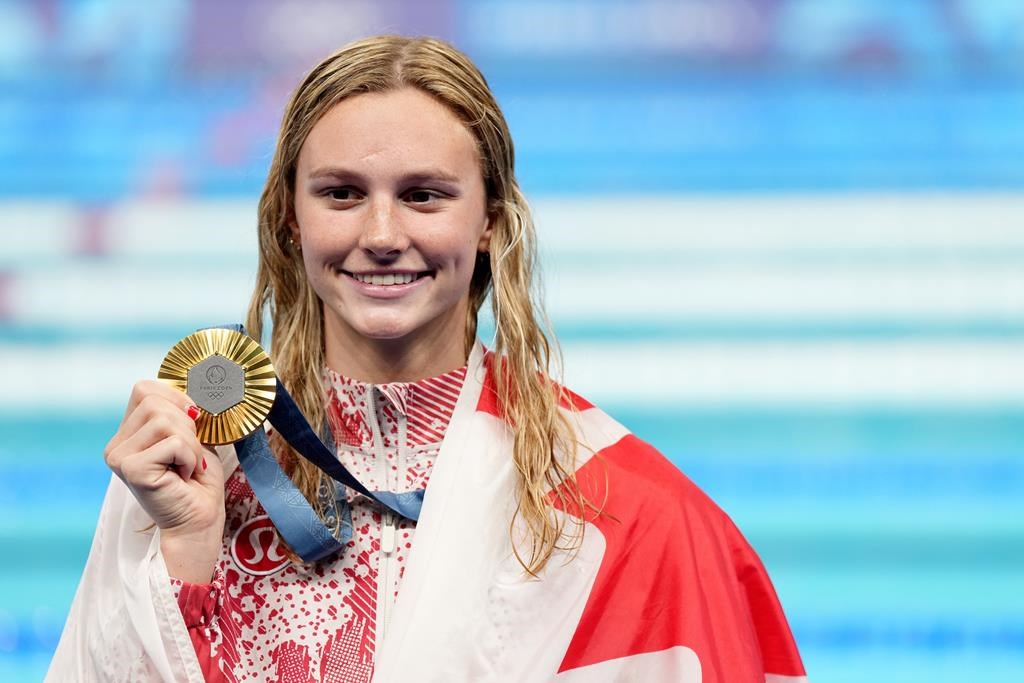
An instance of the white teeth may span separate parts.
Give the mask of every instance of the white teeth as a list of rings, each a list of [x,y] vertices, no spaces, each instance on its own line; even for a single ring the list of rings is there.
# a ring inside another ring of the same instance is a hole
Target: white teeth
[[[398,274],[388,273],[390,274],[360,274],[354,273],[352,276],[359,281],[367,284],[378,285],[408,284],[415,280],[418,276],[410,273]]]

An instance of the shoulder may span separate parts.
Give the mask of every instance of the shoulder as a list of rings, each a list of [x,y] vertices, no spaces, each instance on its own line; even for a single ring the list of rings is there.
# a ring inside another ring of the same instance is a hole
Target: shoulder
[[[730,537],[735,531],[734,525],[720,507],[679,468],[650,443],[637,436],[594,404],[571,392],[567,392],[566,412],[575,428],[577,437],[576,478],[584,498],[606,516],[616,518],[619,526],[643,528],[647,532],[677,533],[681,525],[686,525],[691,536],[697,531]],[[588,522],[597,521],[588,516]]]
[[[616,660],[626,668],[634,656],[682,648],[691,653],[706,681],[765,680],[766,672],[795,677],[803,676],[802,664],[771,582],[758,556],[722,509],[657,449],[628,431],[595,406],[578,411],[579,442],[602,443],[589,455],[583,454],[575,477],[587,504],[582,513],[563,503],[568,497],[554,501],[555,506],[587,521],[585,533],[598,532],[589,541],[599,550],[600,560],[584,611],[562,665],[563,671]]]
[[[635,435],[595,404],[567,387],[551,381],[552,390],[558,393],[560,410],[571,426],[576,443],[575,453],[563,454],[573,471],[589,512],[581,513],[568,502],[564,511],[602,526],[592,515],[594,509],[602,511],[598,518],[614,517],[626,526],[641,524],[645,530],[654,530],[695,517],[704,519],[704,529],[732,533],[732,522],[718,506],[677,467],[653,446]],[[485,373],[476,410],[504,421],[506,417],[494,388],[493,375],[496,357],[489,351],[483,358]],[[552,501],[563,507],[559,501],[570,501],[574,496],[566,496],[564,486],[551,492]]]

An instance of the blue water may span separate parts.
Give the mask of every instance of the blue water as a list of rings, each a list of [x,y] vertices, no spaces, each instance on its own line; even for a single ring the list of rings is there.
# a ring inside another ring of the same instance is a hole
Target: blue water
[[[609,406],[619,420],[656,445],[728,511],[760,553],[775,582],[811,674],[816,681],[859,681],[877,665],[875,680],[910,681],[961,680],[1003,682],[1024,679],[1024,463],[1023,411],[990,411],[698,410]],[[0,455],[0,537],[14,562],[0,573],[0,681],[40,679],[56,642],[87,552],[96,515],[109,477],[100,455],[120,416],[105,415],[60,417],[0,415],[3,444]]]
[[[513,0],[459,0],[448,3],[368,3],[353,17],[380,12],[366,29],[438,34],[452,38],[478,62],[498,96],[516,140],[517,175],[529,197],[585,195],[591,203],[654,195],[756,193],[797,196],[819,193],[954,193],[1024,189],[1024,17],[1019,0],[796,0],[657,3],[665,13],[676,7],[756,8],[761,24],[736,33],[736,53],[714,40],[659,52],[650,41],[618,42],[640,27],[607,25],[604,11],[624,2],[533,2],[527,12],[551,5],[594,11],[540,51],[513,21],[531,17]],[[763,406],[719,410],[637,405],[603,406],[638,434],[653,443],[728,511],[761,554],[775,582],[814,682],[1013,683],[1024,679],[1024,408],[923,409],[909,403],[893,410]],[[137,18],[120,3],[21,3],[0,1],[0,40],[0,202],[32,200],[102,208],[148,195],[194,200],[257,197],[264,179],[282,106],[301,69],[266,41],[270,2],[149,3]],[[84,563],[108,475],[100,454],[120,415],[104,412],[74,415],[0,413],[0,540],[10,560],[0,567],[0,683],[42,679]],[[632,339],[709,341],[806,340],[1024,341],[1024,321],[1008,316],[843,320],[797,315],[791,320],[766,320],[758,315],[665,321],[652,317],[627,330]],[[62,327],[2,318],[20,269],[62,268],[82,258],[62,249],[0,266],[0,345],[40,346],[58,353],[85,343],[167,345],[191,330],[102,320]],[[941,246],[865,252],[694,254],[706,264],[744,259],[754,268],[788,259],[869,263],[891,259],[1002,264],[1022,262],[1020,246],[998,244],[964,254]],[[616,342],[624,336],[619,320],[555,321],[562,342]],[[668,269],[692,258],[675,252],[668,263],[649,252],[634,265]],[[181,33],[173,16],[179,7],[197,10]],[[611,251],[588,257],[594,269],[622,258]],[[35,33],[13,19],[20,13],[40,16]],[[7,240],[18,239],[31,225],[4,225]],[[214,260],[196,244],[191,267]]]
[[[1019,79],[821,79],[773,74],[661,74],[661,80],[623,85],[595,72],[570,81],[495,80],[495,88],[517,142],[518,177],[529,193],[701,192],[838,190],[1005,189],[1024,187],[1024,87]],[[62,197],[101,203],[137,192],[141,179],[170,168],[177,189],[190,195],[255,195],[260,191],[272,151],[272,127],[281,113],[275,109],[254,109],[255,87],[244,83],[166,83],[157,88],[70,84],[54,81],[8,88],[0,99],[0,197]],[[228,160],[216,158],[212,149],[224,123],[240,110],[266,122],[264,133],[232,137],[233,156]]]

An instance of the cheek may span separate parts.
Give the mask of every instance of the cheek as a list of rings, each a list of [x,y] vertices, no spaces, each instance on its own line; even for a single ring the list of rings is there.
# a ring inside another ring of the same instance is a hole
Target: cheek
[[[448,268],[462,274],[466,271],[471,271],[475,263],[477,239],[472,236],[468,237],[464,234],[453,235],[443,240],[433,240],[429,246],[424,249],[437,256],[437,264],[447,264]]]
[[[335,263],[343,261],[347,254],[355,248],[355,239],[352,235],[352,231],[346,228],[345,223],[337,219],[327,220],[315,215],[307,215],[304,220],[300,220],[299,224],[302,236],[303,257],[308,267],[322,267],[328,263]]]
[[[444,241],[444,246],[463,269],[467,267],[472,271],[486,225],[486,220],[480,216],[481,212],[475,211],[469,211],[460,221],[461,225],[459,230],[448,232]]]
[[[316,244],[313,240],[304,237],[303,244],[302,257],[304,270],[307,278],[315,285],[326,277],[325,264],[332,262],[332,258],[329,253],[325,252],[321,245]]]

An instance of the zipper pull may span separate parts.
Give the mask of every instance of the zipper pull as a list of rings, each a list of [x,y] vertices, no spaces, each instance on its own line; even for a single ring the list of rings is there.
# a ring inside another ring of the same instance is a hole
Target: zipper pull
[[[382,523],[381,550],[384,553],[389,555],[395,550],[396,542],[396,524],[395,515],[391,510],[384,512]]]

